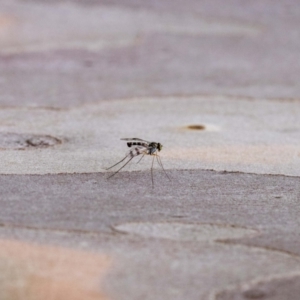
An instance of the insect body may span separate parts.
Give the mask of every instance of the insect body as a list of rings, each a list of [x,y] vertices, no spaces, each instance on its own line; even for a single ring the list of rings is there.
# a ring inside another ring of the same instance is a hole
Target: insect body
[[[138,162],[138,164],[145,155],[149,155],[153,156],[151,168],[151,172],[152,186],[154,186],[153,173],[154,158],[155,158],[169,180],[171,180],[170,179],[163,166],[159,155],[158,154],[162,149],[163,145],[159,143],[155,142],[148,142],[144,140],[137,138],[125,138],[120,140],[123,140],[128,141],[127,145],[130,149],[126,156],[120,161],[112,166],[106,169],[107,170],[108,170],[119,164],[125,160],[126,158],[130,159],[119,169],[107,178],[110,178],[117,174],[120,170],[124,168],[133,158],[137,156],[142,155],[142,156]]]

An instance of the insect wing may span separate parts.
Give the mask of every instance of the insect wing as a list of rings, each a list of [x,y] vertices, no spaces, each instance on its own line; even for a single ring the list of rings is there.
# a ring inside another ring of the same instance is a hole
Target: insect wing
[[[136,138],[123,138],[120,140],[129,141],[140,141],[145,143],[149,143],[147,144],[151,143],[142,139]]]

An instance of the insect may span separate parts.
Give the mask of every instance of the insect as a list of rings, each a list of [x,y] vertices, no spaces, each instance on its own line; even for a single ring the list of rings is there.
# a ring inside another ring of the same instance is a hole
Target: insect
[[[154,187],[153,172],[154,159],[156,158],[157,161],[159,165],[163,170],[168,179],[170,180],[170,178],[164,168],[160,157],[158,154],[162,149],[163,145],[160,143],[154,142],[150,142],[137,138],[122,138],[121,140],[127,141],[127,145],[130,149],[126,156],[123,159],[112,166],[106,169],[107,170],[108,170],[116,166],[128,158],[130,159],[124,164],[124,165],[111,175],[107,178],[109,179],[115,175],[129,163],[133,158],[137,156],[142,155],[142,156],[137,163],[139,163],[145,155],[150,155],[153,157],[152,162],[151,169],[151,173],[152,187]]]

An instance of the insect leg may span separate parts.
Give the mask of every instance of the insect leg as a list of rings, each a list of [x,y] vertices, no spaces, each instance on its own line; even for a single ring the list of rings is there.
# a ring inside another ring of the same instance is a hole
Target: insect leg
[[[144,153],[137,163],[138,164],[142,159],[145,155]]]
[[[115,175],[129,163],[133,158],[134,157],[131,158],[119,169],[114,173],[107,178],[108,179],[114,176]]]
[[[156,155],[157,161],[159,165],[160,165],[168,179],[169,179],[170,182],[171,180],[164,168],[161,160],[159,155]]]
[[[123,158],[123,159],[112,166],[106,169],[107,170],[111,169],[112,168],[120,163],[126,159],[129,155],[128,153],[128,155]]]
[[[154,188],[153,172],[154,159],[154,155],[153,157],[151,169],[151,174],[152,184],[152,188]]]

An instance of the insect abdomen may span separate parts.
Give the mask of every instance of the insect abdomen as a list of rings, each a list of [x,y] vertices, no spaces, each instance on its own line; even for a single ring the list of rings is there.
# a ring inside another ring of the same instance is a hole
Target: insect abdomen
[[[131,147],[135,145],[139,145],[142,146],[147,147],[147,144],[139,142],[129,142],[127,143],[128,147]]]

